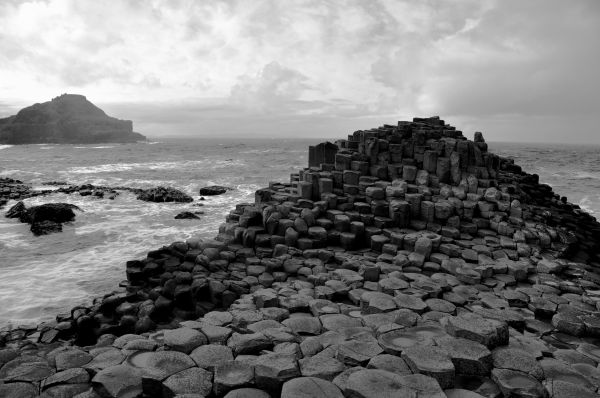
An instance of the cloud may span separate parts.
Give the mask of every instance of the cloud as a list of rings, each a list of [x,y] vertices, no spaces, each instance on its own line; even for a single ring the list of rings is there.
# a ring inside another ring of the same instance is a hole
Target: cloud
[[[595,0],[564,1],[558,0],[463,0],[456,2],[401,0],[296,0],[292,1],[266,0],[249,1],[221,0],[202,2],[191,0],[101,0],[90,2],[71,0],[13,0],[0,2],[0,101],[18,107],[49,99],[63,92],[81,93],[119,113],[120,117],[128,118],[162,132],[188,123],[187,131],[202,130],[202,120],[237,119],[237,123],[277,134],[281,130],[278,124],[328,120],[339,117],[345,126],[360,125],[366,120],[381,120],[375,125],[417,115],[439,114],[449,120],[464,121],[480,130],[492,126],[494,136],[509,137],[504,128],[519,129],[534,119],[540,136],[555,125],[579,125],[586,131],[591,124],[580,122],[600,112],[600,80],[596,76],[600,61],[600,48],[595,41],[600,35],[600,4]],[[133,116],[122,115],[117,104],[133,112]],[[584,141],[595,138],[583,132],[575,134]]]
[[[235,104],[239,104],[247,108],[263,112],[287,108],[292,104],[299,101],[305,91],[311,89],[306,76],[299,72],[290,68],[285,67],[274,61],[267,64],[255,75],[243,75],[238,78],[238,82],[232,87],[230,97],[231,101]]]

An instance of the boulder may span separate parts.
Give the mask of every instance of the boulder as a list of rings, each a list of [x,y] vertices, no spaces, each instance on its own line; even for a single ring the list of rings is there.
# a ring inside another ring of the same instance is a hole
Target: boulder
[[[201,218],[197,216],[196,213],[188,211],[184,211],[182,212],[181,212],[174,217],[176,219],[198,219]]]
[[[210,186],[204,187],[199,189],[199,194],[203,196],[213,196],[223,194],[227,192],[227,191],[232,189],[227,187],[215,185],[214,186]]]
[[[143,190],[144,189],[139,190],[136,198],[139,200],[153,202],[192,202],[193,198],[181,191],[174,188],[168,187],[164,187],[160,186],[155,188]]]
[[[299,377],[285,382],[282,387],[281,398],[319,398],[323,397],[332,398],[343,398],[343,394],[336,385],[329,381],[314,377]]]

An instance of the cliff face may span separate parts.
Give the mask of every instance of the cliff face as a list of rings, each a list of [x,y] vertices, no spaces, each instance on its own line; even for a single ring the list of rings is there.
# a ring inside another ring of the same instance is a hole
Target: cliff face
[[[133,131],[132,121],[126,120],[121,120],[109,116],[81,95],[64,94],[48,102],[33,105],[23,109],[13,116],[0,120],[0,143],[5,144],[71,143],[79,143],[134,142],[147,139],[142,135]]]

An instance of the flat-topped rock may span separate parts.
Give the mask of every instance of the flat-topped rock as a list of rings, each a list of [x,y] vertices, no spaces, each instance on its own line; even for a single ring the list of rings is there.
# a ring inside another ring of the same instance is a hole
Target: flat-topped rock
[[[172,397],[188,394],[197,394],[201,396],[205,396],[209,395],[212,389],[212,373],[204,369],[192,367],[174,374],[163,381],[163,396]]]
[[[250,386],[254,381],[254,369],[252,365],[240,361],[232,360],[216,365],[214,371],[213,390],[216,395],[223,395],[229,391],[244,387]]]
[[[403,397],[412,398],[418,398],[417,391],[416,391],[404,385],[404,381],[401,376],[387,371],[374,369],[366,369],[353,372],[348,377],[344,387],[344,392],[345,396],[361,398]]]
[[[144,373],[142,369],[127,365],[117,365],[103,369],[97,373],[92,380],[93,387],[102,397],[119,398],[133,398],[142,393],[142,377]]]
[[[210,344],[198,347],[191,352],[190,355],[198,367],[213,371],[214,367],[220,364],[234,359],[231,347],[215,344]]]
[[[129,356],[126,361],[127,365],[141,369],[144,374],[152,377],[158,380],[163,380],[172,375],[186,369],[196,366],[196,363],[186,354],[176,351],[168,351],[144,352],[140,351]]]
[[[423,374],[434,378],[442,388],[449,388],[454,385],[455,369],[454,365],[448,354],[442,348],[431,346],[415,346],[404,349],[402,353],[402,357],[413,372]]]
[[[344,396],[338,387],[329,381],[314,377],[300,377],[284,382],[281,393],[281,398],[319,398],[323,397],[334,398],[343,398]]]
[[[517,349],[505,347],[501,347],[494,350],[492,355],[493,357],[493,364],[494,368],[514,370],[528,374],[539,380],[544,380],[544,372],[542,368],[532,355],[525,351]]]
[[[498,386],[504,396],[520,396],[527,397],[544,398],[548,397],[548,392],[537,379],[525,373],[517,371],[505,369],[493,369],[491,373],[491,378]]]
[[[449,317],[443,318],[441,322],[444,324],[446,330],[450,335],[475,341],[490,348],[508,344],[508,325],[502,322],[484,318],[475,314],[469,313],[465,313],[455,317]]]

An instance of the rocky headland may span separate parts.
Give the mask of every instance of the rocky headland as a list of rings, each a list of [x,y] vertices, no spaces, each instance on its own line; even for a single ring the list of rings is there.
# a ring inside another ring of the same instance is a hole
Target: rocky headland
[[[21,110],[15,115],[0,120],[0,144],[42,144],[46,143],[67,144],[122,143],[128,143],[147,140],[144,136],[133,131],[132,120],[122,120],[110,117],[103,111],[87,100],[85,96],[72,94],[64,94],[47,102],[34,104]]]
[[[600,385],[600,223],[510,160],[490,153],[480,132],[471,140],[436,116],[355,132],[346,139],[309,148],[309,167],[291,175],[290,182],[273,182],[257,192],[255,202],[235,205],[214,239],[179,242],[149,252],[145,258],[127,261],[122,289],[57,317],[55,322],[0,332],[0,396],[7,397],[257,397],[447,398],[512,397],[598,397]]]

